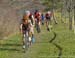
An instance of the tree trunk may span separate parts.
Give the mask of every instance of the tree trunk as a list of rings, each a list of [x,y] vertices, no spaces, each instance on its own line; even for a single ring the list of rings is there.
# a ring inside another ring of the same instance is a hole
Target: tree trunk
[[[72,30],[72,18],[71,14],[72,8],[72,0],[70,0],[69,3],[70,3],[69,8],[69,29]]]
[[[55,18],[54,11],[54,0],[51,2],[53,3],[52,7],[53,19],[55,24],[57,24],[57,22]]]
[[[72,30],[72,21],[71,12],[69,12],[69,29]]]
[[[62,11],[63,7],[61,7],[61,22],[64,23],[63,18],[62,19],[63,15]]]
[[[74,6],[74,34],[75,32],[75,4]]]

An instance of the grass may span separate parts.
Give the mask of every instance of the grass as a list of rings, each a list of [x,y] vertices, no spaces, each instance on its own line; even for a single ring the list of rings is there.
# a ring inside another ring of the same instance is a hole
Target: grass
[[[62,53],[61,58],[75,58],[75,45],[74,47],[75,43],[75,33],[74,35],[73,31],[68,30],[68,24],[61,23],[59,19],[58,21],[60,22],[56,25],[53,24],[53,28],[51,32],[46,31],[46,30],[45,26],[42,26],[42,31],[39,35],[36,31],[35,34],[36,38],[36,42],[32,45],[26,53],[23,53],[22,44],[21,35],[19,34],[13,35],[15,36],[9,37],[9,38],[4,40],[0,40],[0,58],[57,58],[59,53],[60,53],[60,51],[58,47],[56,45],[60,46],[62,49]],[[56,37],[51,44],[49,41],[54,37],[53,30],[56,34]]]

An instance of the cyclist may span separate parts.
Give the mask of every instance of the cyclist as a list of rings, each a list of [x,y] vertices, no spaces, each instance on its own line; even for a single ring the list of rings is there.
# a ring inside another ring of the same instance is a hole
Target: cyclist
[[[29,37],[31,26],[31,21],[29,19],[30,11],[26,11],[23,17],[22,22],[20,26],[21,32],[23,35],[23,48],[25,48],[25,43],[26,45],[28,41],[30,43],[28,43],[30,46],[31,42],[31,38]],[[24,39],[24,37],[25,37],[25,38]],[[26,37],[27,37],[27,38],[26,39]]]
[[[34,34],[34,30],[35,20],[33,15],[31,14],[33,13],[30,13],[29,18],[31,22],[31,26],[30,30],[32,41],[33,44],[35,41]]]
[[[42,25],[44,25],[44,21],[45,17],[43,13],[42,13],[41,17],[42,21]]]
[[[34,14],[35,20],[35,25],[38,33],[40,33],[41,32],[40,28],[41,30],[41,14],[37,9]]]
[[[46,26],[48,31],[50,31],[49,26],[51,22],[51,12],[49,11],[45,14],[46,20]]]

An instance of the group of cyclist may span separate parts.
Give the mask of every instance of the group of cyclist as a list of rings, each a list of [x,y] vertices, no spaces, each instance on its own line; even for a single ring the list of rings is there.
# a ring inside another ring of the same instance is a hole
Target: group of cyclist
[[[45,13],[38,11],[40,10],[35,10],[35,12],[33,13],[28,10],[26,11],[25,12],[23,16],[23,20],[22,18],[20,26],[21,33],[23,36],[23,48],[26,48],[26,43],[27,45],[31,46],[33,42],[34,43],[35,42],[34,35],[34,28],[36,28],[37,32],[40,33],[41,31],[41,23],[43,26],[45,22],[46,23],[46,27],[48,31],[50,31],[49,26],[51,19],[52,13],[53,12],[49,11]],[[27,43],[28,41],[28,44]]]

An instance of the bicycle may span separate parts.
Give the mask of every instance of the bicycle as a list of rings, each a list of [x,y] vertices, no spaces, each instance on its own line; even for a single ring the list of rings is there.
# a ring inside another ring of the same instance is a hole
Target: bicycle
[[[36,29],[39,34],[41,32],[40,23],[39,21],[37,24],[36,22]]]
[[[27,31],[25,32],[24,32],[23,36],[24,44],[25,48],[24,49],[25,53],[27,51],[30,45],[31,38],[29,36],[29,32]]]

